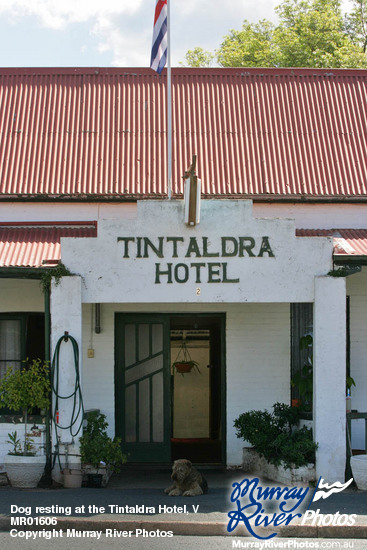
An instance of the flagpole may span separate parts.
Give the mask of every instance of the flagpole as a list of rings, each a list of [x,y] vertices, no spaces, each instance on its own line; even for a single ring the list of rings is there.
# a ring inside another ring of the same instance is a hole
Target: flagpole
[[[172,196],[172,94],[171,71],[171,51],[170,28],[170,0],[167,0],[167,167],[168,189],[167,188],[168,195],[168,199],[171,200]]]

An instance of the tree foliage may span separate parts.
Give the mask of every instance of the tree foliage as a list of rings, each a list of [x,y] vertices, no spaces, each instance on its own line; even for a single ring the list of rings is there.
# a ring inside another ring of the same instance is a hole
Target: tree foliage
[[[284,0],[275,10],[279,21],[276,25],[265,19],[255,23],[244,20],[241,30],[232,30],[224,37],[220,47],[215,53],[218,64],[223,67],[304,67],[327,68],[367,68],[367,59],[365,53],[367,45],[367,30],[365,0],[354,0],[354,8],[348,16],[343,16],[339,0]],[[199,47],[187,53],[185,58],[188,65],[198,67],[208,66],[204,61],[210,57],[210,52],[206,52]]]
[[[185,63],[179,63],[184,66],[186,65],[190,67],[210,67],[215,59],[215,54],[212,53],[200,47],[196,47],[192,50],[188,50],[185,56]]]
[[[346,32],[353,44],[355,44],[361,48],[365,54],[366,53],[367,47],[367,9],[366,0],[354,0],[353,4],[353,8],[350,13],[346,15],[344,23]]]
[[[49,378],[49,367],[47,362],[44,362],[39,359],[34,359],[27,364],[22,370],[15,370],[11,367],[8,368],[0,383],[0,403],[11,410],[16,411],[26,410],[30,412],[35,408],[45,408],[49,406],[50,402],[50,392],[51,388]]]

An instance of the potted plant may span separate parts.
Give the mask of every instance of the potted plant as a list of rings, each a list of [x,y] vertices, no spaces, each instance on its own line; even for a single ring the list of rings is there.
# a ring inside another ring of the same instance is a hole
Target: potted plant
[[[88,486],[95,487],[101,487],[103,475],[100,471],[103,467],[106,473],[106,479],[111,472],[118,471],[120,466],[127,461],[127,456],[122,453],[121,446],[121,439],[116,437],[113,439],[108,436],[107,431],[108,424],[105,415],[97,411],[94,411],[88,414],[87,425],[80,439],[80,446],[81,460],[84,470],[87,474],[88,478]],[[104,480],[107,484],[108,479]]]
[[[172,365],[172,371],[175,371],[181,374],[189,373],[192,369],[196,369],[200,373],[199,365],[197,362],[192,360],[191,358],[185,341],[183,340],[181,347],[175,361]]]
[[[257,453],[263,456],[267,462],[276,466],[282,465],[287,469],[303,466],[315,462],[315,452],[318,445],[313,441],[312,430],[306,427],[298,428],[301,413],[298,409],[282,403],[274,403],[272,412],[265,410],[255,410],[243,413],[233,422],[236,429],[236,436],[250,443]]]
[[[20,370],[14,371],[13,367],[8,368],[4,377],[0,382],[0,401],[2,405],[16,412],[22,411],[24,418],[24,430],[23,443],[18,438],[17,431],[7,435],[12,448],[4,460],[8,477],[12,486],[29,488],[36,487],[43,473],[46,457],[37,453],[30,435],[27,430],[28,414],[36,408],[43,409],[48,407],[50,403],[50,392],[49,369],[48,364],[38,359],[31,361]]]

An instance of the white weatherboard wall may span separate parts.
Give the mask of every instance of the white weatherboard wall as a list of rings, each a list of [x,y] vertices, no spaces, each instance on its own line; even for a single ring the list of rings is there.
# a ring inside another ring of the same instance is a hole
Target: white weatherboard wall
[[[93,334],[91,330],[91,305],[86,303],[83,307],[83,376],[84,402],[86,408],[99,408],[107,417],[110,435],[114,436],[114,324],[115,312],[203,313],[226,313],[226,418],[221,419],[227,430],[227,465],[240,465],[242,461],[242,453],[243,441],[236,438],[233,422],[238,415],[249,410],[266,408],[270,409],[275,402],[290,402],[290,315],[289,304],[209,304],[202,304],[198,306],[191,304],[105,304],[101,305],[101,334]],[[87,351],[93,345],[95,358],[87,359]]]

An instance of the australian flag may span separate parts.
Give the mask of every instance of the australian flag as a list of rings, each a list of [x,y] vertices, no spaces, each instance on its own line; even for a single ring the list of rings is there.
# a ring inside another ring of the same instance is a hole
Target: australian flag
[[[154,20],[153,37],[152,45],[151,62],[150,67],[160,74],[165,66],[167,58],[167,0],[157,0],[156,4]]]

